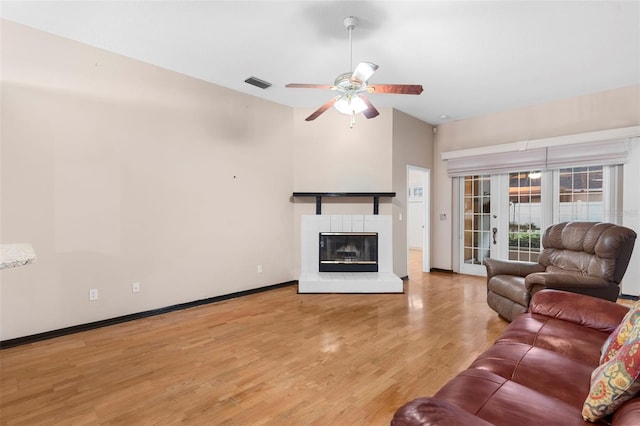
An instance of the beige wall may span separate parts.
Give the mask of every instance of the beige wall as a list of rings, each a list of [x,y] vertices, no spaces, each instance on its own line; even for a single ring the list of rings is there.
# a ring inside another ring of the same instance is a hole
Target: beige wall
[[[314,121],[308,122],[304,119],[312,113],[314,109],[295,109],[293,116],[293,179],[295,192],[391,192],[392,118],[391,110],[381,110],[381,114],[374,119],[368,120],[360,116],[353,128],[349,127],[350,117],[329,109]],[[372,200],[367,198],[331,198],[327,197],[322,199],[322,214],[372,214],[373,204]],[[293,198],[294,206],[293,238],[294,252],[294,267],[296,280],[300,272],[301,215],[315,215],[315,198]],[[379,213],[391,214],[391,199],[381,199]]]
[[[407,276],[407,240],[406,219],[399,221],[400,213],[406,218],[407,165],[431,168],[433,164],[433,126],[394,109],[380,109],[380,115],[371,121],[360,117],[353,128],[349,128],[349,117],[330,110],[311,123],[303,120],[314,110],[298,109],[294,111],[293,132],[294,192],[396,192],[395,198],[380,198],[380,214],[393,215],[393,272],[401,277]],[[322,205],[322,214],[371,214],[373,210],[372,198],[323,198]],[[300,270],[300,216],[315,214],[315,198],[296,198],[294,202],[295,232],[294,251],[296,272]]]
[[[292,109],[24,27],[2,21],[1,243],[32,242],[39,259],[33,265],[0,271],[0,336],[2,340],[292,280],[293,244],[292,163]],[[99,288],[99,301],[88,301],[88,289]],[[132,294],[131,283],[141,282],[142,293]],[[257,273],[257,265],[263,265],[263,273]]]
[[[295,110],[3,20],[2,31],[1,227],[0,243],[32,242],[39,258],[33,265],[0,271],[0,340],[8,339],[293,280],[299,276],[299,215],[315,213],[314,199],[291,199],[292,191],[405,192],[406,164],[429,167],[431,156],[431,126],[389,108],[373,121],[359,117],[355,128],[349,129],[349,118],[330,110],[312,124],[303,120],[312,110]],[[370,199],[327,199],[323,204],[324,214],[371,214],[373,206]],[[398,275],[406,274],[406,231],[400,223],[401,238],[394,240],[394,251],[400,255]],[[392,214],[392,209],[406,210],[404,197],[397,200],[381,199],[380,214]],[[100,300],[89,302],[88,290],[97,287]],[[132,294],[131,283],[140,282],[142,293]]]
[[[308,122],[304,120],[313,110],[295,109],[293,119],[294,191],[302,192],[390,192],[392,185],[392,109],[383,109],[378,117],[368,120],[361,116],[356,117],[356,123],[353,129],[349,127],[351,118],[332,109],[328,110],[314,121]]]
[[[432,255],[432,267],[444,269],[453,269],[452,260],[452,222],[452,180],[447,176],[446,162],[440,160],[442,152],[518,141],[632,126],[640,124],[640,86],[633,86],[534,106],[445,124],[438,126],[435,141],[435,184],[433,196],[433,215],[446,214],[447,221],[437,222],[441,225],[433,228],[433,240],[438,242],[439,248]]]
[[[402,277],[407,275],[406,220],[399,221],[400,212],[406,218],[406,174],[407,164],[428,168],[432,165],[433,140],[432,126],[396,110],[390,109],[380,109],[381,115],[369,121],[360,116],[354,127],[349,129],[350,118],[330,109],[313,122],[303,121],[314,110],[296,109],[294,113],[294,192],[396,192],[396,198],[380,198],[379,214],[393,215],[394,253],[394,273]],[[322,214],[371,214],[373,207],[372,198],[324,198],[322,204]],[[315,214],[315,198],[296,198],[294,212],[295,220],[294,253],[299,253],[300,239],[300,216]],[[299,272],[300,260],[298,256],[295,260],[295,269]]]
[[[406,219],[406,165],[413,165],[431,169],[432,209],[432,267],[451,270],[451,183],[440,155],[443,151],[640,124],[639,87],[627,88],[441,125],[434,140],[431,126],[392,109],[381,109],[381,115],[372,121],[359,117],[356,127],[349,129],[348,117],[329,111],[312,123],[303,120],[313,110],[295,110],[5,21],[1,24],[1,220],[0,239],[2,243],[31,242],[39,257],[33,265],[0,272],[0,336],[2,340],[297,279],[299,268],[300,215],[315,213],[314,199],[291,199],[292,191],[396,191],[396,199],[381,199],[380,214],[394,215],[394,273],[406,276],[406,222],[398,220],[401,212]],[[369,214],[373,208],[370,200],[326,199],[323,204],[324,214]],[[100,300],[88,302],[88,289],[99,288]],[[133,296],[130,283],[141,282],[142,292]],[[435,221],[442,212],[447,215],[447,221]]]
[[[393,191],[397,194],[393,201],[394,272],[401,277],[407,276],[407,222],[408,218],[407,211],[407,165],[420,167],[431,170],[433,166],[433,153],[434,149],[433,142],[433,126],[416,119],[394,109],[393,120]]]

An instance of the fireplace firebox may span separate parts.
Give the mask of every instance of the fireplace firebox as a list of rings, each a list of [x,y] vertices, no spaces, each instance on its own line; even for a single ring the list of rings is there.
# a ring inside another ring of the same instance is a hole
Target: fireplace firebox
[[[323,232],[319,234],[319,272],[378,272],[378,234],[375,232]]]

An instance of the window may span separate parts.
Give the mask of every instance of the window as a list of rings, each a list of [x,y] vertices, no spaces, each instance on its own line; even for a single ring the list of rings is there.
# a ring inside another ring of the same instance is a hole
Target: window
[[[604,210],[603,183],[603,166],[584,167],[565,168],[559,170],[559,180],[558,197],[559,213],[558,222],[578,220],[591,221],[603,221],[605,209]]]
[[[509,260],[530,261],[537,261],[540,250],[540,242],[542,222],[541,186],[542,174],[539,170],[524,172],[509,173],[509,207],[508,256]]]
[[[537,262],[542,249],[542,234],[549,225],[565,221],[615,221],[610,212],[619,211],[620,207],[615,205],[619,166],[589,165],[591,166],[568,167],[545,171],[536,169],[505,173],[469,175],[459,180],[461,211],[460,222],[459,271],[463,273],[483,274],[483,260],[488,257],[520,261]]]

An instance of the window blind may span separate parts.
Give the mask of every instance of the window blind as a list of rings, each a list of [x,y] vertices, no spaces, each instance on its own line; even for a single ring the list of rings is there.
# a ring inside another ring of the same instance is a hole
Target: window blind
[[[505,173],[526,170],[543,170],[593,165],[606,165],[625,164],[630,148],[630,139],[640,134],[640,125],[634,127],[595,132],[528,141],[523,141],[470,149],[446,152],[442,153],[442,159],[447,161],[447,169],[449,177],[483,174]]]

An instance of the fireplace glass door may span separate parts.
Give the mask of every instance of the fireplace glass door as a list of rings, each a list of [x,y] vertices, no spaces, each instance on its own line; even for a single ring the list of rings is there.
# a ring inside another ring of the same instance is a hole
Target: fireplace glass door
[[[333,233],[320,233],[319,240],[319,272],[378,272],[378,234],[373,232],[358,232],[354,233],[340,232]]]

